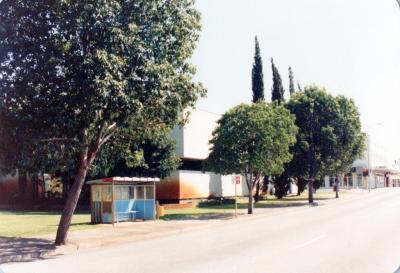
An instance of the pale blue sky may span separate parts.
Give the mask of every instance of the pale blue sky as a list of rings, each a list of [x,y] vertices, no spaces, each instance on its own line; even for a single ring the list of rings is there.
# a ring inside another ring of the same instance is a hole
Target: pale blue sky
[[[287,68],[292,65],[295,76],[302,86],[313,83],[325,87],[331,94],[342,94],[354,99],[360,109],[365,130],[372,134],[373,141],[383,143],[390,151],[390,157],[400,157],[400,10],[395,0],[198,0],[197,5],[202,14],[203,29],[200,42],[192,60],[198,68],[197,80],[201,81],[208,90],[208,96],[197,104],[199,108],[213,112],[222,113],[241,102],[251,102],[251,72],[254,50],[254,36],[258,35],[264,66],[264,80],[266,95],[269,101],[272,82],[270,58],[273,57],[287,88]],[[383,122],[383,126],[374,126],[379,122]]]

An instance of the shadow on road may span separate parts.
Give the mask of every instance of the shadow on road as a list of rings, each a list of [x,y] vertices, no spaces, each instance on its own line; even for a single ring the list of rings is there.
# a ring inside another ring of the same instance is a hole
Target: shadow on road
[[[0,264],[8,263],[13,262],[27,262],[36,260],[43,259],[46,254],[51,252],[55,250],[55,246],[53,241],[43,239],[35,238],[17,238],[1,237],[0,235]]]

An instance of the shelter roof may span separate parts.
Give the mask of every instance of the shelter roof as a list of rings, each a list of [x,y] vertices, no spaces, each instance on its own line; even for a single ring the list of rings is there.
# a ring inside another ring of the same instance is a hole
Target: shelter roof
[[[136,184],[146,182],[159,182],[160,180],[159,178],[141,177],[112,177],[108,178],[104,178],[95,180],[87,181],[86,184],[106,184],[115,183],[132,184]]]

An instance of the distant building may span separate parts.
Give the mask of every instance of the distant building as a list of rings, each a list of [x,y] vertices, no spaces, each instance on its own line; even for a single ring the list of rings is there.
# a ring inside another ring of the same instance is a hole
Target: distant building
[[[217,122],[222,115],[196,109],[191,111],[188,121],[184,127],[176,127],[171,134],[176,142],[176,153],[181,159],[182,163],[179,169],[171,174],[171,176],[165,179],[157,185],[156,194],[158,200],[169,202],[174,202],[189,199],[199,199],[213,197],[229,197],[235,195],[235,175],[221,175],[211,172],[203,172],[203,162],[208,156],[210,149],[209,142],[212,137],[212,133],[217,126]],[[241,178],[241,182],[237,187],[237,191],[238,195],[248,195],[248,190],[243,178]]]
[[[400,170],[398,162],[390,162],[388,155],[389,154],[386,148],[378,143],[371,142],[367,138],[367,143],[363,158],[358,159],[354,162],[350,172],[340,177],[339,182],[340,187],[352,189],[354,188],[365,189],[371,189],[387,187],[400,187]],[[333,186],[335,179],[334,177],[325,177],[325,182],[323,187],[328,188]]]

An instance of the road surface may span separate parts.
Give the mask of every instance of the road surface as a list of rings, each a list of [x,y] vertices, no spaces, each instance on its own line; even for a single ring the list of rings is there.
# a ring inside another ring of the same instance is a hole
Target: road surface
[[[268,216],[258,215],[251,218],[229,221],[204,228],[170,236],[105,248],[57,258],[29,263],[3,265],[4,273],[84,273],[88,272],[105,273],[136,273],[159,272],[172,273],[181,272],[185,273],[224,272],[255,272],[266,273],[270,272],[341,273],[351,272],[374,273],[394,273],[400,265],[400,189],[383,189],[355,197],[330,201],[326,206],[309,207],[287,211],[279,215]]]

